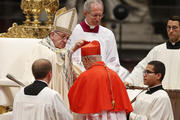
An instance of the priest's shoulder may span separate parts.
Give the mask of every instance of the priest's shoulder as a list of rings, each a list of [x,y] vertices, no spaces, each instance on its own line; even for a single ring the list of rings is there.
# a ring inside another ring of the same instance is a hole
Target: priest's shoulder
[[[155,46],[150,50],[153,51],[162,51],[163,49],[167,49],[166,44],[167,43],[163,43],[161,44],[160,44],[156,46]]]
[[[48,97],[47,99],[50,98],[50,99],[54,99],[54,97],[58,96],[58,97],[62,95],[60,94],[56,91],[48,87],[46,87],[43,89],[43,93],[44,91]]]
[[[162,99],[166,99],[170,97],[169,96],[168,93],[164,90],[159,90],[155,92],[155,96]]]
[[[76,32],[83,31],[83,30],[80,24],[77,24],[73,30],[72,34]]]
[[[100,31],[112,34],[114,33],[109,29],[106,27],[104,27],[100,25],[99,30],[100,28]]]

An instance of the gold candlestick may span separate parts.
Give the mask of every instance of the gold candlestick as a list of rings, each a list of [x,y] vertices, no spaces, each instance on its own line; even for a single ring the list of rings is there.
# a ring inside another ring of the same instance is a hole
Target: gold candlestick
[[[46,0],[46,2],[44,6],[45,6],[45,10],[48,16],[47,15],[48,18],[48,22],[47,20],[46,25],[52,25],[53,23],[53,19],[52,21],[53,17],[53,16],[58,8],[59,8],[59,1],[57,0]]]
[[[21,9],[22,9],[24,14],[25,14],[26,19],[23,23],[26,25],[30,25],[31,21],[31,15],[30,17],[31,12],[30,5],[32,0],[22,0],[21,3]]]

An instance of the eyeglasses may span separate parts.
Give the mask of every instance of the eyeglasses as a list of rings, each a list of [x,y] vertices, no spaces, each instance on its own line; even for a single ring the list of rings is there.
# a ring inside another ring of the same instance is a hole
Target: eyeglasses
[[[155,73],[157,72],[153,72],[148,70],[144,70],[143,73],[144,74],[150,74]]]
[[[92,17],[97,18],[98,17],[103,18],[104,16],[104,14],[90,14]]]
[[[175,30],[179,27],[175,26],[167,26],[167,29],[168,31],[172,29],[173,30]]]
[[[61,34],[57,32],[54,33],[57,34],[62,40],[66,40],[64,39],[68,40],[69,38],[69,36],[62,34]]]

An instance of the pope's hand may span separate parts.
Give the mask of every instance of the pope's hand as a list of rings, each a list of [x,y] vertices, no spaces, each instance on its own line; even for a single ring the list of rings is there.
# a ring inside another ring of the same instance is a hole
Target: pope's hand
[[[74,52],[78,49],[85,45],[85,44],[90,43],[88,41],[84,40],[80,40],[78,41],[77,41],[75,45],[71,50]]]

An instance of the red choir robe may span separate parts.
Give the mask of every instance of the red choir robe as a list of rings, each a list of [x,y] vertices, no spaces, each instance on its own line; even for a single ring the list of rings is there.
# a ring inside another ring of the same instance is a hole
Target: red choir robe
[[[105,67],[105,66],[104,62],[100,61],[95,63],[89,68],[89,69],[84,72],[76,79],[74,83],[70,89],[68,94],[70,106],[70,108],[73,112],[81,114],[96,113],[98,113],[104,111],[109,111],[114,112],[125,111],[127,114],[133,110],[125,87],[122,81],[119,77],[117,73],[112,70],[108,68],[109,74],[110,74],[110,78],[112,85],[112,91],[111,93],[111,89],[107,71]],[[115,101],[115,107],[113,110],[112,101],[112,92],[113,94],[113,98]]]

